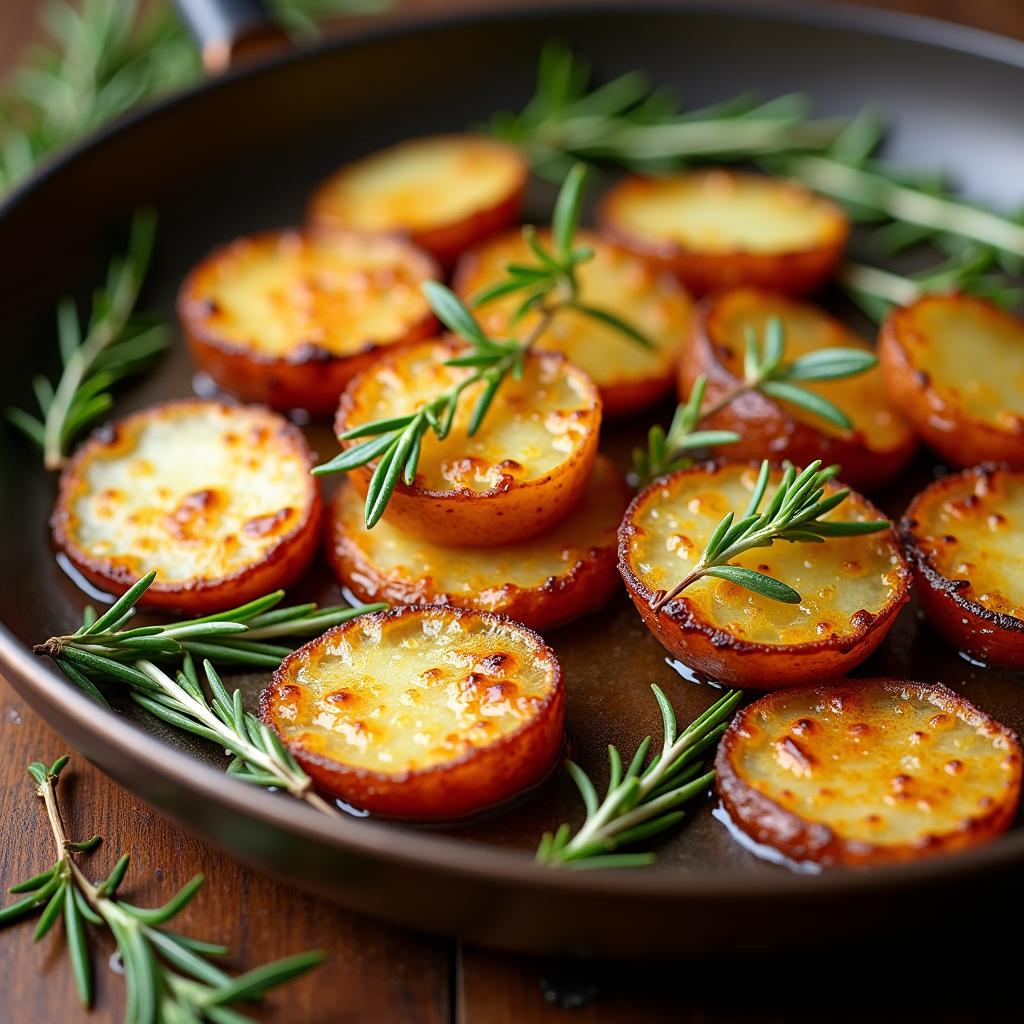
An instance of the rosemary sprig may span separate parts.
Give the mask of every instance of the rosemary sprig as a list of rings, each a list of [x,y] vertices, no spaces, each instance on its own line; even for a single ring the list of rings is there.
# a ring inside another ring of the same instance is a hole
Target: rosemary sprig
[[[590,249],[573,245],[579,223],[586,171],[582,164],[573,166],[566,177],[555,203],[552,219],[553,251],[542,245],[533,227],[524,228],[524,236],[537,262],[508,266],[507,277],[476,297],[474,305],[521,290],[526,294],[512,322],[535,310],[539,317],[523,339],[491,339],[465,304],[449,289],[438,282],[427,282],[422,286],[437,317],[468,346],[465,351],[444,364],[468,370],[457,382],[410,413],[362,424],[342,434],[339,440],[363,440],[312,471],[318,475],[347,472],[377,460],[366,497],[364,517],[366,528],[372,528],[382,517],[400,478],[408,487],[414,483],[424,437],[430,430],[441,440],[450,434],[462,396],[474,384],[483,383],[472,410],[466,434],[472,438],[481,426],[497,392],[509,375],[521,380],[526,355],[563,310],[573,309],[615,327],[631,340],[649,347],[651,343],[641,332],[609,310],[583,303],[578,297],[577,267],[594,255]]]
[[[55,790],[68,759],[65,755],[48,767],[37,761],[27,767],[44,805],[59,858],[50,869],[11,887],[11,892],[25,895],[0,911],[0,926],[42,910],[32,939],[38,941],[63,917],[68,952],[81,1005],[88,1007],[93,1000],[93,976],[86,923],[109,930],[124,968],[126,995],[125,1018],[127,1024],[210,1021],[214,1024],[244,1024],[252,1019],[229,1008],[232,1003],[259,1000],[267,991],[308,971],[324,960],[324,953],[315,950],[269,963],[234,978],[209,961],[211,957],[226,955],[228,948],[171,932],[163,928],[194,896],[205,879],[197,875],[161,908],[141,908],[116,897],[128,869],[129,854],[123,855],[103,882],[93,884],[75,860],[78,853],[92,851],[102,840],[98,835],[79,842],[68,840]]]
[[[603,800],[590,779],[580,766],[568,761],[568,768],[582,796],[587,812],[585,822],[574,836],[566,823],[556,831],[545,833],[536,852],[536,861],[542,865],[576,868],[602,868],[641,866],[653,862],[654,853],[618,853],[621,848],[645,841],[677,824],[685,816],[679,806],[706,791],[714,776],[714,771],[702,772],[701,755],[715,744],[727,727],[727,720],[743,696],[740,691],[729,691],[678,735],[675,711],[659,686],[651,685],[663,719],[663,748],[644,766],[652,742],[649,736],[640,744],[626,769],[616,746],[609,745],[610,779]]]
[[[64,369],[55,387],[45,376],[37,376],[33,383],[41,419],[21,409],[7,409],[8,419],[42,448],[45,468],[55,470],[64,467],[68,443],[80,432],[109,411],[113,403],[109,389],[126,377],[142,371],[169,342],[165,326],[132,316],[151,254],[156,220],[150,212],[141,212],[133,220],[127,254],[111,261],[105,285],[97,290],[84,335],[73,300],[63,299],[57,310],[58,341]]]
[[[227,665],[275,669],[294,645],[269,642],[319,634],[331,626],[387,606],[380,604],[318,609],[313,603],[277,609],[285,593],[280,590],[226,612],[172,624],[124,628],[139,599],[155,579],[155,571],[142,578],[99,617],[88,608],[83,626],[74,634],[53,637],[34,648],[35,653],[51,657],[68,678],[99,703],[107,704],[96,683],[115,682],[128,685],[133,701],[168,724],[218,744],[233,754],[227,773],[248,783],[282,790],[329,814],[334,809],[313,791],[311,781],[273,732],[243,708],[241,691],[228,692],[211,660]],[[193,657],[203,657],[204,676],[212,699],[206,698]],[[154,663],[162,660],[175,662],[174,678]]]
[[[822,469],[819,459],[800,472],[788,465],[775,492],[762,511],[761,507],[771,475],[771,465],[766,459],[762,464],[747,509],[737,522],[732,512],[727,513],[712,532],[705,549],[686,576],[669,591],[659,591],[652,595],[650,605],[655,610],[662,608],[698,579],[705,576],[718,577],[775,601],[796,604],[801,601],[801,594],[783,582],[760,572],[732,564],[731,560],[749,549],[770,546],[776,541],[820,543],[831,537],[865,535],[888,528],[891,524],[886,520],[842,521],[821,519],[843,502],[850,492],[843,488],[826,497],[826,484],[839,473],[838,465]]]
[[[633,71],[591,90],[588,64],[563,46],[549,45],[541,54],[535,95],[519,114],[497,114],[489,125],[491,132],[522,147],[540,174],[557,173],[569,159],[657,174],[703,162],[754,161],[773,173],[798,180],[843,204],[854,219],[874,226],[876,240],[890,253],[928,243],[956,254],[966,244],[981,252],[992,252],[1007,273],[1024,270],[1024,221],[960,199],[940,175],[895,167],[876,156],[887,127],[876,111],[866,110],[847,120],[811,120],[805,97],[787,95],[762,104],[746,94],[705,109],[682,113],[663,90],[654,89],[644,75]],[[969,258],[955,267],[942,268],[951,289],[982,283]],[[987,273],[984,283],[998,302],[1007,297],[997,277]]]
[[[743,380],[705,407],[704,398],[707,380],[703,374],[698,377],[687,401],[678,406],[667,432],[658,424],[650,428],[647,447],[633,449],[634,480],[641,487],[657,478],[692,464],[690,453],[694,450],[736,443],[741,437],[732,431],[697,429],[743,394],[755,391],[803,409],[844,430],[853,428],[848,416],[830,400],[801,386],[807,383],[839,380],[862,374],[877,364],[877,357],[871,352],[850,347],[838,347],[818,350],[789,361],[785,360],[785,335],[782,321],[773,315],[766,323],[762,342],[753,326],[747,330]]]

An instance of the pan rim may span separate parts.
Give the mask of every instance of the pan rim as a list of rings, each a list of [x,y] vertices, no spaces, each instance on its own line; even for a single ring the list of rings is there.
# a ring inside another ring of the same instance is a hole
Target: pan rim
[[[795,896],[891,891],[980,875],[1018,862],[1024,851],[1024,829],[981,847],[955,855],[857,873],[840,870],[805,876],[783,871],[748,876],[730,873],[697,874],[686,870],[562,872],[535,865],[528,851],[504,849],[376,821],[339,816],[333,822],[302,804],[250,786],[196,760],[90,700],[47,663],[39,660],[0,622],[0,669],[16,689],[23,687],[129,759],[141,762],[149,772],[167,776],[197,797],[295,836],[399,866],[420,867],[491,883],[513,884],[593,896],[653,896],[686,903],[720,903],[753,897],[767,901],[789,901]],[[774,23],[795,23],[843,33],[849,31],[972,56],[1024,70],[1024,43],[997,34],[921,16],[840,5],[824,8],[791,2],[770,9],[747,2],[703,2],[684,5],[653,0],[627,5],[621,0],[600,0],[585,7],[573,3],[417,17],[365,28],[305,50],[287,53],[194,86],[133,111],[44,161],[0,203],[0,223],[31,194],[78,159],[177,107],[202,101],[207,94],[267,75],[296,63],[402,37],[481,24],[621,14],[672,14],[683,17],[712,15]]]

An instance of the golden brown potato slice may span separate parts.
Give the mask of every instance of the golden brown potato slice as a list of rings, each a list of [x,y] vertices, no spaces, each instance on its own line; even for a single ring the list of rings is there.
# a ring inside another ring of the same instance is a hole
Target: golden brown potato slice
[[[199,400],[184,400],[152,406],[96,431],[78,451],[61,475],[57,502],[51,520],[54,542],[88,580],[110,593],[120,594],[151,570],[159,574],[138,603],[202,614],[238,605],[293,582],[307,567],[318,545],[321,509],[318,487],[309,472],[315,461],[300,431],[278,415],[260,407],[244,407]]]
[[[548,532],[529,540],[497,547],[445,547],[410,535],[384,520],[368,531],[363,524],[363,500],[352,486],[339,487],[331,503],[327,526],[327,557],[340,581],[361,598],[407,604],[449,605],[500,613],[540,631],[600,608],[617,588],[616,553],[617,528],[629,499],[628,486],[609,460],[598,455],[581,503]]]
[[[840,407],[853,422],[854,430],[846,432],[814,414],[755,392],[743,394],[706,422],[708,428],[734,430],[742,440],[722,449],[722,456],[739,462],[769,456],[802,465],[818,459],[842,465],[842,478],[852,486],[868,490],[878,488],[898,476],[916,450],[913,431],[886,396],[879,368],[851,378],[817,383],[801,383],[801,387],[817,392]],[[791,361],[810,352],[833,347],[870,348],[851,330],[816,307],[774,293],[752,289],[735,289],[704,300],[695,319],[695,330],[684,358],[680,376],[680,396],[685,399],[699,374],[707,375],[706,403],[710,404],[737,386],[742,380],[746,330],[753,327],[761,338],[770,317],[780,318],[785,331],[785,360]]]
[[[990,466],[980,466],[939,479],[914,498],[901,524],[908,555],[914,567],[919,601],[931,624],[951,643],[985,663],[1024,669],[1024,472]]]
[[[735,558],[733,563],[780,579],[801,594],[801,604],[781,604],[718,578],[702,577],[655,613],[650,600],[659,591],[668,591],[685,577],[705,548],[712,531],[730,510],[741,520],[758,474],[756,467],[733,464],[709,465],[682,470],[655,483],[637,496],[628,509],[619,533],[619,568],[633,602],[656,638],[685,664],[710,677],[752,689],[770,689],[841,675],[863,661],[881,642],[909,595],[911,573],[892,529],[868,535],[832,538],[821,544],[777,542],[773,547],[754,549]],[[864,521],[882,518],[865,498],[853,493],[825,519]],[[776,470],[768,489],[770,495],[782,472]]]
[[[426,434],[413,487],[399,480],[384,517],[387,521],[411,534],[447,545],[497,545],[542,534],[573,509],[584,492],[596,454],[601,414],[598,392],[587,375],[556,353],[530,353],[520,381],[510,374],[499,390],[478,432],[469,438],[468,425],[482,382],[465,389],[450,435],[442,442],[431,431]],[[461,350],[456,343],[432,340],[388,355],[354,379],[340,401],[336,425],[338,435],[367,422],[407,414],[472,372],[444,364]],[[362,494],[366,493],[375,463],[348,474]]]
[[[1020,798],[1021,750],[1013,733],[946,687],[891,679],[863,679],[781,691],[763,697],[736,714],[720,745],[716,760],[716,788],[733,822],[756,842],[770,845],[792,861],[836,865],[866,865],[908,860],[959,850],[988,841],[1011,825]]]
[[[1024,322],[985,300],[963,295],[925,297],[908,307],[892,311],[882,328],[879,353],[885,384],[893,401],[905,412],[920,437],[953,466],[963,467],[986,461],[1001,461],[1024,470]]]
[[[518,219],[529,171],[526,161],[518,149],[487,137],[469,135],[438,135],[409,140],[351,163],[323,182],[312,196],[308,219],[316,225],[398,234],[426,250],[446,266],[451,266],[463,249],[507,227]]]
[[[649,351],[592,317],[570,310],[560,313],[537,347],[560,352],[589,374],[600,390],[605,415],[619,415],[634,412],[651,404],[671,389],[678,357],[691,329],[692,302],[671,276],[625,250],[603,241],[592,232],[577,232],[577,243],[594,248],[595,257],[578,268],[580,301],[610,310],[643,332],[656,347]],[[515,231],[491,240],[463,254],[453,282],[457,292],[468,300],[504,276],[508,262],[530,262],[533,258],[521,234]],[[477,309],[479,319],[495,336],[525,336],[540,315],[534,312],[512,326],[509,321],[524,296],[518,293],[491,301]],[[547,245],[549,232],[541,236]]]
[[[654,178],[635,176],[625,178],[605,195],[598,215],[603,232],[614,241],[672,270],[684,285],[698,294],[744,285],[770,288],[796,295],[813,291],[831,275],[843,252],[849,233],[849,220],[838,206],[797,184],[756,174],[713,168]]]
[[[534,632],[502,616],[453,608],[405,607],[360,617],[334,628],[286,658],[261,698],[261,714],[321,790],[361,809],[389,817],[430,820],[455,820],[496,805],[542,781],[555,764],[563,744],[564,694],[561,671],[555,655]]]
[[[434,334],[438,324],[421,289],[422,282],[439,276],[439,268],[425,253],[398,239],[347,232],[306,232],[288,231],[241,238],[215,251],[191,272],[179,292],[178,311],[194,360],[223,389],[247,401],[260,401],[282,411],[301,408],[321,417],[332,413],[348,380],[388,348],[421,340]]]

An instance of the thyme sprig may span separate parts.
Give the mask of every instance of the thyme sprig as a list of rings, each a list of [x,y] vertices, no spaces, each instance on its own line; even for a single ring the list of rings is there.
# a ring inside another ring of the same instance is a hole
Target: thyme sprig
[[[97,683],[117,683],[129,686],[133,701],[168,724],[226,748],[234,756],[226,769],[230,775],[255,785],[279,789],[329,814],[335,810],[312,790],[312,782],[275,734],[244,708],[240,690],[228,691],[213,663],[275,669],[294,646],[286,641],[321,633],[329,627],[387,606],[380,604],[320,609],[312,603],[278,609],[285,592],[277,591],[230,611],[172,624],[123,628],[133,614],[137,602],[157,576],[153,571],[142,578],[100,616],[87,608],[84,624],[75,634],[53,637],[34,648],[35,653],[51,657],[66,676],[93,699],[106,704]],[[202,658],[208,698],[195,666],[195,657]],[[155,663],[173,661],[172,675]]]
[[[63,368],[55,386],[42,374],[32,381],[41,418],[18,408],[7,409],[7,418],[42,449],[45,468],[57,471],[65,465],[68,444],[84,429],[109,412],[114,402],[109,390],[126,377],[143,371],[168,344],[168,333],[163,325],[133,315],[152,250],[156,221],[151,211],[138,212],[133,221],[126,255],[114,258],[109,267],[106,283],[95,292],[91,313],[84,332],[73,299],[65,298],[57,309],[58,339]]]
[[[445,365],[469,370],[452,385],[407,414],[366,423],[341,434],[339,441],[361,440],[312,472],[319,475],[347,472],[377,460],[367,492],[364,514],[365,526],[370,529],[380,521],[399,481],[413,486],[425,436],[431,430],[441,441],[450,435],[463,394],[475,384],[482,383],[468,422],[467,435],[472,438],[481,426],[499,389],[509,376],[521,380],[527,355],[562,311],[573,309],[612,326],[640,345],[652,345],[644,334],[609,310],[582,302],[578,295],[577,266],[594,256],[592,250],[573,244],[580,218],[586,173],[584,165],[573,166],[558,193],[552,217],[553,251],[542,245],[534,228],[526,227],[523,234],[536,260],[535,264],[517,264],[507,267],[507,277],[476,297],[475,305],[518,291],[527,293],[513,319],[514,323],[533,310],[539,316],[523,340],[490,338],[463,300],[440,282],[426,282],[422,287],[437,317],[468,346],[463,353],[445,361]]]
[[[959,257],[965,245],[974,252],[949,266],[937,268],[951,290],[985,287],[996,301],[1013,301],[999,277],[988,270],[982,276],[972,262],[974,253],[992,253],[1005,271],[1018,274],[1024,267],[1024,220],[967,201],[957,195],[943,176],[895,166],[877,157],[886,132],[885,120],[871,109],[846,119],[814,120],[805,97],[788,95],[763,103],[745,94],[704,109],[683,113],[665,91],[654,88],[645,76],[634,71],[591,89],[589,65],[562,45],[549,45],[541,53],[535,94],[519,114],[503,113],[492,118],[489,131],[523,148],[539,174],[558,173],[569,159],[655,174],[698,164],[751,160],[774,174],[795,179],[843,204],[854,219],[874,228],[874,238],[889,253],[929,244]],[[860,274],[860,285],[876,283],[886,289],[893,283],[880,279],[873,282]]]
[[[727,726],[727,720],[742,698],[741,691],[729,691],[679,734],[674,709],[659,686],[651,685],[663,719],[663,748],[645,766],[652,738],[644,738],[624,771],[622,758],[616,746],[609,745],[610,778],[603,800],[586,772],[571,760],[567,767],[580,792],[587,811],[585,822],[574,836],[566,823],[553,833],[545,833],[536,852],[537,864],[574,868],[604,868],[642,866],[654,861],[654,853],[616,852],[623,848],[645,841],[679,823],[685,815],[679,806],[707,791],[715,772],[702,770],[701,755],[715,745]]]
[[[656,591],[649,601],[653,610],[662,608],[698,579],[707,576],[717,577],[776,601],[798,605],[801,595],[786,583],[760,572],[732,564],[732,559],[753,548],[770,547],[776,541],[820,543],[832,537],[865,535],[888,528],[891,524],[886,520],[842,521],[822,518],[841,504],[850,493],[848,489],[839,489],[826,497],[826,484],[838,474],[840,467],[834,465],[821,470],[821,460],[816,460],[799,473],[792,465],[786,467],[779,485],[763,510],[761,506],[771,477],[771,464],[766,459],[762,464],[746,510],[738,520],[730,511],[714,529],[703,552],[685,577],[669,591]]]
[[[116,897],[129,865],[129,854],[123,855],[103,882],[92,883],[75,859],[77,854],[93,850],[102,840],[98,835],[80,842],[68,839],[55,791],[61,774],[69,759],[64,755],[49,766],[35,761],[27,767],[45,807],[58,858],[51,868],[10,888],[22,898],[0,910],[0,926],[41,911],[33,939],[38,942],[63,917],[68,953],[80,1002],[87,1008],[93,1000],[93,975],[86,923],[108,930],[113,938],[125,973],[125,1024],[210,1021],[214,1024],[244,1024],[252,1019],[229,1008],[232,1003],[259,1000],[268,990],[301,975],[324,960],[324,953],[316,950],[277,960],[233,978],[209,960],[227,954],[228,948],[181,935],[163,928],[193,898],[205,879],[198,874],[160,908],[142,908]]]
[[[802,386],[807,383],[839,380],[862,374],[877,364],[877,357],[871,352],[851,347],[838,347],[816,350],[789,361],[785,360],[785,335],[782,320],[773,316],[766,321],[762,341],[753,327],[747,329],[743,380],[705,407],[704,402],[707,379],[703,374],[698,377],[687,401],[678,406],[667,432],[658,424],[649,429],[647,447],[633,449],[633,477],[640,487],[659,477],[692,465],[692,451],[738,442],[741,437],[733,431],[697,429],[745,393],[756,392],[801,408],[844,430],[853,428],[849,417],[829,399]]]

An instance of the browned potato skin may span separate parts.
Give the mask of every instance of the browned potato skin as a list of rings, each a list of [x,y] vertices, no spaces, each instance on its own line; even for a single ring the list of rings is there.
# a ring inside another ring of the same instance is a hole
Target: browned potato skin
[[[630,565],[629,544],[637,529],[635,517],[644,502],[669,482],[683,474],[715,467],[711,465],[681,470],[641,491],[632,501],[620,526],[618,566],[629,596],[648,629],[667,650],[696,671],[711,678],[752,690],[767,690],[804,684],[817,679],[842,676],[866,659],[884,640],[899,611],[909,598],[911,573],[905,562],[904,586],[881,614],[868,615],[853,638],[837,639],[830,638],[807,644],[771,645],[742,641],[704,622],[679,602],[671,601],[656,612],[651,607],[652,592],[634,573]],[[894,544],[899,547],[895,530],[890,530]],[[885,517],[876,509],[877,519]]]
[[[733,766],[732,756],[742,741],[746,721],[757,707],[773,700],[775,695],[770,693],[738,712],[720,742],[715,761],[716,791],[732,822],[755,841],[768,844],[790,860],[828,863],[834,865],[861,866],[915,860],[936,854],[953,852],[977,845],[1003,832],[1011,825],[1017,811],[1017,796],[999,803],[986,815],[974,819],[969,830],[933,838],[926,847],[909,845],[880,847],[846,840],[819,823],[809,822],[781,806],[740,779]],[[865,678],[824,684],[813,688],[825,693],[849,691],[868,685],[882,684],[927,689],[940,695],[945,709],[951,713],[965,707],[998,728],[1012,740],[1019,754],[1019,747],[1013,732],[975,708],[953,691],[940,684],[909,683],[902,680],[869,679]]]
[[[219,387],[246,402],[261,403],[280,411],[303,409],[316,417],[330,417],[336,408],[339,397],[353,377],[395,346],[413,344],[435,334],[439,323],[431,313],[411,325],[404,338],[383,345],[368,339],[355,353],[340,356],[312,343],[286,357],[275,357],[225,338],[209,325],[210,311],[202,293],[204,279],[217,261],[243,249],[268,244],[279,237],[276,233],[269,232],[259,235],[243,237],[216,249],[190,272],[181,287],[177,301],[177,311],[192,357],[199,368],[208,374]],[[438,278],[441,270],[425,253],[410,247],[406,258],[424,280]]]
[[[915,591],[920,605],[931,625],[950,643],[989,665],[1024,670],[1024,621],[1014,616],[989,609],[960,592],[966,587],[966,581],[947,577],[938,570],[921,544],[917,531],[918,517],[926,503],[943,502],[947,491],[962,477],[976,477],[999,473],[999,467],[987,464],[939,479],[915,496],[899,525],[907,556],[914,569]]]
[[[450,271],[464,251],[480,241],[505,230],[519,221],[529,176],[529,167],[523,159],[517,187],[496,204],[453,223],[428,230],[395,230],[393,234],[408,241],[432,255],[444,269]],[[337,222],[323,198],[331,190],[328,180],[313,193],[308,207],[308,220],[311,225],[330,228],[346,228],[347,224]]]
[[[500,804],[543,782],[554,766],[563,745],[565,692],[561,669],[554,652],[544,645],[544,650],[555,666],[556,679],[546,701],[535,717],[522,728],[451,762],[413,771],[397,777],[353,767],[307,752],[291,743],[289,749],[320,791],[366,811],[388,818],[440,822],[460,819]],[[260,718],[273,728],[275,703],[288,683],[292,665],[301,661],[303,647],[284,659],[270,684],[260,695]],[[416,613],[421,607],[399,607],[372,614],[382,620]],[[332,628],[305,647],[329,642],[344,633],[348,622]],[[452,616],[473,614],[503,621],[508,617],[446,608]]]
[[[842,479],[857,490],[876,490],[896,478],[912,458],[916,448],[913,437],[909,435],[902,446],[887,450],[876,450],[868,447],[862,434],[856,431],[844,437],[822,432],[790,415],[784,406],[757,392],[749,392],[739,396],[718,413],[704,422],[708,429],[735,431],[741,440],[722,449],[722,456],[730,461],[746,461],[761,458],[766,452],[775,460],[788,460],[801,467],[819,458],[826,464],[838,463],[842,468]],[[679,398],[685,402],[700,374],[707,376],[706,405],[714,402],[741,383],[716,355],[716,340],[720,338],[721,305],[728,302],[731,291],[701,301],[694,319],[694,330],[681,362],[679,380]],[[894,400],[893,405],[902,410],[903,404]]]
[[[621,225],[616,217],[616,205],[629,192],[640,195],[658,188],[658,179],[634,175],[626,178],[604,195],[598,209],[598,220],[602,232],[607,238],[671,271],[684,286],[696,295],[704,295],[739,286],[763,287],[798,296],[813,292],[831,277],[842,256],[849,234],[849,223],[844,217],[829,241],[807,250],[775,253],[757,253],[742,251],[727,253],[709,253],[689,249],[678,243],[638,234]]]
[[[389,521],[407,531],[440,544],[478,546],[498,545],[534,537],[552,527],[578,503],[584,492],[598,449],[601,407],[596,388],[590,383],[594,398],[592,413],[594,425],[584,445],[576,447],[569,458],[544,477],[521,484],[506,476],[491,490],[479,492],[465,488],[443,491],[407,485],[399,478],[385,513]],[[335,433],[339,436],[350,428],[349,419],[355,406],[361,379],[376,368],[371,368],[355,377],[341,397],[335,422]],[[348,477],[365,498],[376,462],[348,472]],[[560,360],[565,363],[565,371],[586,376],[556,353],[534,352],[528,358]],[[450,347],[454,356],[460,346],[453,342]],[[348,449],[360,441],[341,442]]]
[[[548,578],[543,585],[535,588],[524,588],[507,583],[503,586],[500,613],[530,628],[541,631],[569,621],[602,607],[617,589],[618,582],[616,546],[612,544],[607,547],[595,547],[562,574]],[[381,600],[396,604],[428,604],[471,608],[463,595],[441,592],[429,586],[430,580],[415,580],[394,574],[383,575],[345,531],[336,510],[343,497],[343,488],[338,488],[330,504],[325,522],[326,558],[335,575],[360,599],[368,603]],[[621,509],[628,504],[630,494],[624,479],[616,475],[615,485],[621,493]],[[374,580],[373,587],[365,587],[365,580]]]
[[[140,607],[177,611],[195,616],[209,614],[246,603],[274,590],[290,586],[305,572],[316,553],[322,529],[322,504],[315,478],[310,475],[309,497],[302,522],[259,563],[219,578],[194,580],[186,584],[161,582],[158,577],[136,603]],[[126,592],[139,578],[123,568],[93,557],[79,547],[68,534],[69,509],[75,494],[82,484],[80,470],[96,446],[106,446],[116,439],[121,421],[100,428],[79,448],[61,475],[56,503],[50,521],[53,542],[86,579],[105,592],[118,596]],[[317,461],[300,430],[281,418],[280,434],[302,451],[310,471]],[[150,406],[135,415],[144,415],[176,403],[168,402]]]
[[[942,396],[932,385],[928,375],[914,366],[901,340],[906,332],[915,331],[914,311],[922,303],[929,302],[931,297],[926,296],[910,306],[894,309],[883,324],[879,338],[878,354],[886,388],[893,402],[913,425],[915,432],[948,463],[960,469],[985,462],[1000,462],[1017,469],[1024,469],[1024,420],[1019,420],[1017,430],[1003,430],[975,418]],[[1004,317],[1009,315],[993,304],[975,297],[965,297],[970,303],[988,305],[993,316]],[[954,430],[940,430],[933,425],[937,416],[954,424]]]

